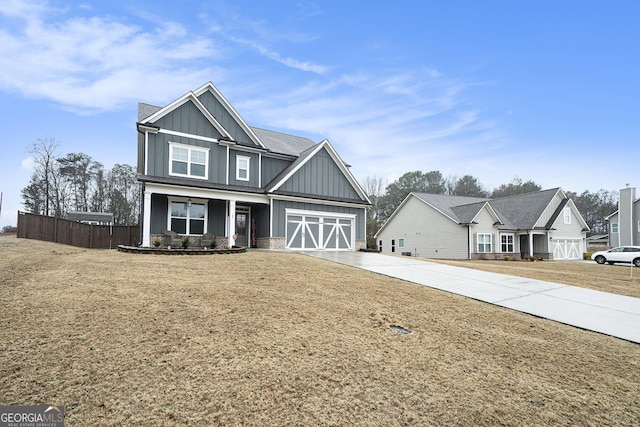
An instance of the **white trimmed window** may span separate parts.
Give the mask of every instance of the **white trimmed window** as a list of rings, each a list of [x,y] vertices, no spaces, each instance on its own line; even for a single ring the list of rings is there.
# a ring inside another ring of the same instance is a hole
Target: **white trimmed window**
[[[242,181],[250,181],[250,157],[240,156],[236,156],[236,179]]]
[[[640,231],[640,219],[637,224],[637,229],[639,233]]]
[[[197,147],[173,143],[169,143],[170,149],[170,156],[169,163],[170,165],[169,174],[173,176],[179,176],[203,179],[207,179],[209,151],[209,148]]]
[[[400,248],[404,248],[405,246],[405,244],[404,239],[398,239],[398,247]]]
[[[502,234],[501,237],[501,252],[506,253],[510,253],[514,252],[514,235],[512,234]]]
[[[612,223],[611,224],[611,233],[618,233],[618,223],[614,223],[616,222]]]
[[[477,253],[492,253],[492,234],[486,233],[477,233]]]
[[[571,224],[571,209],[567,207],[568,208],[564,208],[564,224]]]
[[[169,229],[181,235],[201,235],[205,233],[206,225],[206,203],[193,202],[189,200],[174,200],[170,201],[169,212]]]

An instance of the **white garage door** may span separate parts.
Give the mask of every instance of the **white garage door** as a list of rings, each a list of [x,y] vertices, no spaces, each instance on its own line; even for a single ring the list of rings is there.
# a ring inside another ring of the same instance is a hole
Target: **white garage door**
[[[581,239],[559,239],[553,241],[553,259],[558,260],[567,260],[582,259],[582,254],[580,248]]]
[[[353,250],[354,246],[354,224],[355,218],[351,216],[329,215],[322,213],[315,212],[311,213],[307,212],[287,212],[286,221],[286,248],[296,250]]]

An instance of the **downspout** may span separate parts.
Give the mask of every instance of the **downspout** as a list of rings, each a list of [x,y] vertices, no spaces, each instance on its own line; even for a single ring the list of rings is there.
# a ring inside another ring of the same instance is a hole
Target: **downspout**
[[[140,205],[139,214],[139,220],[138,224],[139,232],[139,246],[142,246],[143,236],[143,229],[144,207],[144,198],[145,186],[146,186],[145,182],[142,182],[139,188],[139,207]]]
[[[466,224],[468,232],[467,235],[467,245],[468,257],[467,259],[471,260],[471,248],[470,243],[471,245],[470,228],[470,224]]]

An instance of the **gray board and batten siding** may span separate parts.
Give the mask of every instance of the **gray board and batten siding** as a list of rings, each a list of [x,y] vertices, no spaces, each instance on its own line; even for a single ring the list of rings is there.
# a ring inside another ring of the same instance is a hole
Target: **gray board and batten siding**
[[[217,184],[226,184],[226,166],[227,152],[226,147],[200,139],[184,137],[162,133],[157,134],[149,134],[149,138],[148,151],[149,159],[147,167],[149,176],[164,177],[170,177],[169,172],[170,142],[209,149],[208,181]]]
[[[198,97],[199,100],[213,116],[217,121],[231,136],[232,140],[242,143],[257,146],[245,131],[238,123],[235,119],[212,93],[208,91],[206,91]]]
[[[306,163],[277,190],[288,193],[310,194],[319,196],[342,199],[348,199],[358,201],[363,201],[353,187],[343,174],[331,156],[324,147],[317,154]]]

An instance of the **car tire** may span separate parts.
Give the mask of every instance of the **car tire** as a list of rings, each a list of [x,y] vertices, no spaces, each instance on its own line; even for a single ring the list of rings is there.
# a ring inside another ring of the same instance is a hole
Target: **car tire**
[[[609,266],[610,265],[613,265],[614,263],[615,262],[608,261]]]
[[[638,258],[637,258],[633,260],[633,264],[637,267],[640,267],[640,257]]]
[[[605,257],[601,255],[598,255],[595,259],[596,263],[600,264],[604,264],[606,261]]]

